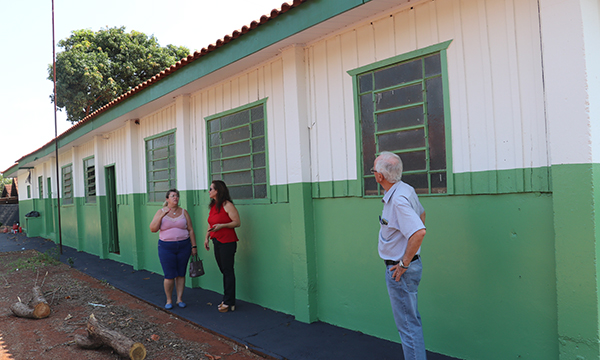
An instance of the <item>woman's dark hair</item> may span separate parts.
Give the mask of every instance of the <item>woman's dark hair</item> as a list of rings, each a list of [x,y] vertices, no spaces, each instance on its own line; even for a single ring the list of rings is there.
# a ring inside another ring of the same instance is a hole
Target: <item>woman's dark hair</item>
[[[219,180],[213,180],[211,184],[217,192],[216,199],[211,199],[209,206],[210,209],[214,205],[219,212],[221,208],[226,201],[233,202],[230,196],[229,191],[226,185],[223,181]]]
[[[174,188],[167,191],[166,194],[165,198],[168,199],[170,194],[170,193],[175,192],[179,198],[180,194],[179,191],[176,189]],[[168,205],[168,201],[166,201],[163,203],[163,207]]]

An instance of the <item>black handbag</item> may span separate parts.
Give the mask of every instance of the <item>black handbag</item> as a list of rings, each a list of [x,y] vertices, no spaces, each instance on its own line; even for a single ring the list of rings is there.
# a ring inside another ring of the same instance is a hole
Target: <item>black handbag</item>
[[[201,259],[199,259],[198,255],[192,255],[189,267],[189,276],[193,278],[201,276],[205,274],[203,264]]]

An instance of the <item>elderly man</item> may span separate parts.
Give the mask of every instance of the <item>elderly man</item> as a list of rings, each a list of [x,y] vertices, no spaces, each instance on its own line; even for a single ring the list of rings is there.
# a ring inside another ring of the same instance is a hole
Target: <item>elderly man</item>
[[[425,212],[419,200],[413,187],[401,181],[403,167],[401,159],[395,154],[388,152],[383,152],[375,159],[373,171],[376,180],[385,190],[383,211],[380,220],[380,227],[378,249],[380,257],[386,262],[386,281],[395,321],[401,338],[405,360],[426,359],[426,355],[421,320],[417,305],[417,292],[422,272],[422,266],[419,252],[425,233]]]

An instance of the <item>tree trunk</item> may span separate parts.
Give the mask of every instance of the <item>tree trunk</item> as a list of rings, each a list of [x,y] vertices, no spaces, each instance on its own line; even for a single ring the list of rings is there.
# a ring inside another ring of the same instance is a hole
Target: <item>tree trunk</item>
[[[47,302],[40,287],[35,285],[32,290],[33,294],[33,298],[30,303],[34,310],[34,314],[35,318],[40,318],[38,319],[44,318],[49,316],[51,311],[50,307]]]
[[[51,311],[50,307],[47,302],[40,287],[36,286],[32,288],[33,297],[29,306],[19,301],[10,307],[11,310],[16,316],[25,318],[40,319],[48,317],[50,315]]]
[[[23,318],[28,318],[35,319],[34,313],[34,309],[29,307],[29,306],[21,302],[18,302],[11,305],[10,310],[17,316]]]
[[[143,360],[146,356],[146,350],[143,344],[135,342],[116,331],[108,329],[99,323],[93,314],[92,314],[88,320],[87,327],[88,337],[78,336],[76,340],[77,345],[83,348],[95,348],[99,347],[98,344],[104,344],[109,346],[115,350],[120,355],[135,360]]]

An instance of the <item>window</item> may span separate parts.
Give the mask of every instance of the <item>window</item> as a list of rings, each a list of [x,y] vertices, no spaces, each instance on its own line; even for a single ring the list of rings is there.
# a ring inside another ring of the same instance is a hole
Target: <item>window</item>
[[[148,202],[160,202],[164,200],[165,194],[170,188],[176,188],[176,168],[175,145],[175,132],[164,135],[160,135],[151,139],[146,140],[147,181]]]
[[[377,155],[384,151],[390,151],[400,156],[404,166],[402,180],[414,187],[419,194],[447,193],[446,139],[445,122],[444,82],[445,50],[440,50],[442,46],[448,47],[448,42],[428,50],[413,52],[419,56],[403,56],[349,72],[357,77],[355,82],[362,144],[362,175],[365,195],[383,195],[383,189],[376,183],[374,175],[370,171]]]
[[[39,195],[39,199],[43,199],[43,176],[39,176],[38,179],[38,185]]]
[[[242,110],[219,115],[207,118],[207,126],[210,169],[210,180],[223,180],[227,185],[233,199],[268,199],[265,123],[264,117],[264,101],[257,106],[255,102]]]
[[[73,189],[72,168],[72,164],[62,167],[62,186],[63,204],[73,204]]]
[[[93,157],[86,159],[84,159],[83,163],[84,173],[85,195],[85,203],[96,203],[96,190],[95,167],[95,162]]]
[[[27,187],[27,198],[31,198],[31,187],[29,184]]]

